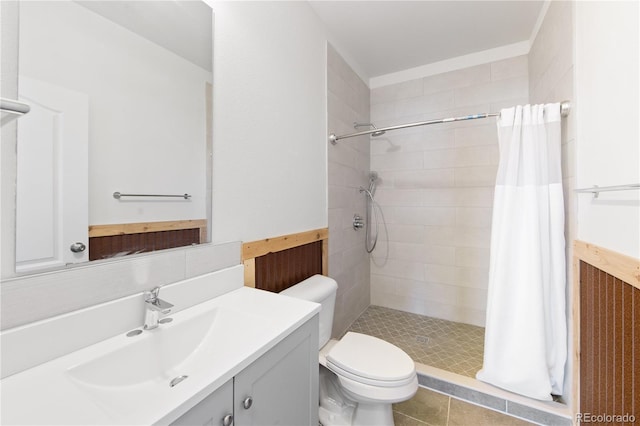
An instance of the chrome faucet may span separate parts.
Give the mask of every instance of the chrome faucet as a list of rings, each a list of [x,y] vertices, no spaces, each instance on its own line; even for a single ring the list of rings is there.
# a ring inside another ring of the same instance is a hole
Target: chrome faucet
[[[145,314],[144,329],[147,330],[154,329],[158,327],[160,317],[167,315],[171,312],[171,309],[174,305],[158,298],[160,287],[156,287],[151,290],[144,293],[145,301]]]

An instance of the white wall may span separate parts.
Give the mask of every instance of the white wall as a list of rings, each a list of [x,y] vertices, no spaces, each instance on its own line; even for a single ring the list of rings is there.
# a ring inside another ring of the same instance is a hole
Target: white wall
[[[206,195],[205,82],[211,82],[212,74],[168,50],[72,2],[20,2],[20,74],[87,94],[89,98],[89,225],[102,224],[206,218]],[[111,194],[116,191],[128,193],[175,194],[191,193],[190,201],[116,201]]]
[[[577,148],[577,187],[606,186],[635,183],[640,183],[639,80],[639,2],[576,2],[576,91],[578,103]],[[633,191],[601,193],[595,201],[590,194],[578,195],[578,239],[610,249],[640,259],[640,191]]]
[[[326,36],[316,16],[306,2],[210,2],[215,14],[214,61],[214,154],[213,177],[213,242],[234,240],[248,241],[319,228],[327,227],[327,169]]]

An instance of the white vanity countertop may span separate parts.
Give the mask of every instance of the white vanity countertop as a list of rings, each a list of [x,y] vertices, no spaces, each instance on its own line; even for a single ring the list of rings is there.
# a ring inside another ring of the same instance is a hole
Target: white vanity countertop
[[[169,424],[190,409],[198,402],[240,372],[319,311],[321,305],[267,292],[244,287],[171,315],[173,321],[131,338],[122,334],[0,380],[1,403],[0,408],[0,423],[9,425],[32,424],[49,425],[148,424]],[[178,358],[188,352],[194,341],[212,335],[206,343],[195,345],[194,356],[188,356],[169,370],[167,374],[153,375],[147,380],[147,370],[153,370],[157,364],[175,365],[162,354],[178,352],[181,346],[187,347]],[[214,333],[203,326],[202,318],[217,320]],[[174,387],[167,385],[177,375],[189,375],[187,379]],[[159,340],[151,333],[164,333],[171,339]],[[162,342],[171,341],[172,348],[163,351]],[[155,338],[153,346],[143,339]],[[138,353],[134,346],[148,349]],[[196,337],[187,337],[197,328]],[[106,353],[108,362],[101,361]]]

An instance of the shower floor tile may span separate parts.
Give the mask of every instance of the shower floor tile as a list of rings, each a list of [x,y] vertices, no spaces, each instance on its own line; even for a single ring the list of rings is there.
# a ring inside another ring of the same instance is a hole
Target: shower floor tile
[[[377,306],[370,306],[352,325],[349,330],[377,337],[387,341],[401,348],[416,362],[435,367],[458,374],[473,378],[482,366],[484,346],[484,328],[415,314]]]

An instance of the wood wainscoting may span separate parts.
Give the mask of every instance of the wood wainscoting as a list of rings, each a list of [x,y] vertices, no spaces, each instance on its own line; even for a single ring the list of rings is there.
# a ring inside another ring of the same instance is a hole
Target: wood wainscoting
[[[205,242],[207,235],[207,220],[202,218],[197,220],[185,220],[154,222],[95,225],[89,226],[89,260],[96,260],[110,258],[118,256],[186,246]]]
[[[245,268],[245,285],[247,286],[274,292],[279,292],[315,274],[328,275],[328,228],[320,229],[244,243],[242,247],[242,258]]]
[[[636,420],[640,422],[640,260],[580,241],[574,241],[574,292],[575,298],[573,314],[574,326],[574,406],[576,415],[588,413],[593,416],[615,416],[634,415]],[[581,417],[576,417],[577,424]]]

